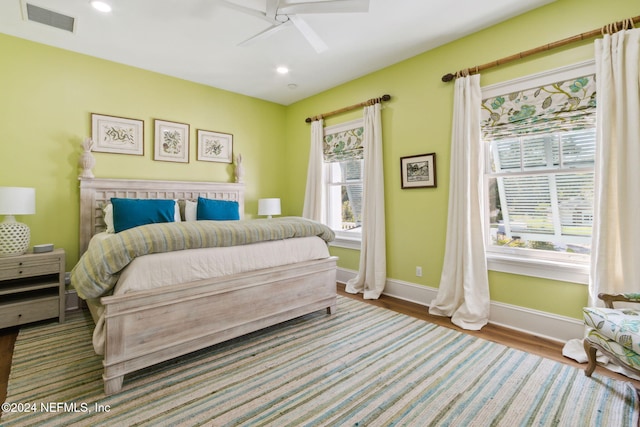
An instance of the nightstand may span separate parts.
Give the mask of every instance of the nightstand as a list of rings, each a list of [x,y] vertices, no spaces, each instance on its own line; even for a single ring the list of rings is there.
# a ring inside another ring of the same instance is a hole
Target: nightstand
[[[65,308],[65,253],[63,249],[57,249],[51,252],[34,254],[30,253],[18,256],[6,257],[0,257],[0,328],[4,328],[57,317],[61,323],[64,322]]]

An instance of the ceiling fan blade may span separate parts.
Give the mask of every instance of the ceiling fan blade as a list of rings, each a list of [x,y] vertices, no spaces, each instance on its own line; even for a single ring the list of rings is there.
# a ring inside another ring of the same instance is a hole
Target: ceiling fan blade
[[[329,48],[324,42],[310,26],[300,17],[296,15],[290,15],[289,18],[290,20],[302,34],[313,47],[317,53],[321,53]]]
[[[266,2],[265,15],[270,18],[275,20],[276,15],[278,11],[278,7],[280,2],[279,0],[267,0]]]
[[[334,13],[347,13],[368,12],[369,8],[369,0],[326,0],[322,1],[301,3],[295,3],[281,2],[281,6],[278,10],[278,13],[287,15],[292,14]]]
[[[289,21],[283,23],[279,23],[270,27],[251,37],[239,43],[238,46],[245,46],[250,44],[261,39],[263,39],[288,26]]]
[[[229,1],[223,0],[218,0],[218,2],[228,8],[245,13],[246,14],[257,17],[266,21],[270,23],[274,26],[281,24],[273,18],[268,17],[266,14],[258,10],[236,4]]]

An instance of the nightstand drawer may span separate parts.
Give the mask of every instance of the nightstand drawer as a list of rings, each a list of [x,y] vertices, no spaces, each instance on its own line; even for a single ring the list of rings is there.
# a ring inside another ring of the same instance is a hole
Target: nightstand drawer
[[[58,317],[60,308],[59,303],[59,298],[56,296],[46,296],[23,301],[17,301],[5,304],[0,304],[0,328],[23,324],[51,318]]]
[[[46,253],[31,253],[10,257],[0,257],[0,328],[4,328],[57,317],[60,323],[64,323],[65,309],[65,251],[60,248]]]
[[[31,261],[22,261],[4,262],[0,263],[0,280],[16,279],[23,277],[29,277],[50,274],[58,274],[60,270],[60,262],[54,259],[49,262],[44,263]]]

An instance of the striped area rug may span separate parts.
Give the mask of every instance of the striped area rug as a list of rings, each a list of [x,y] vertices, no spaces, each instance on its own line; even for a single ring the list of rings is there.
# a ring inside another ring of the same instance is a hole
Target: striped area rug
[[[23,328],[17,338],[6,403],[23,412],[3,413],[2,426],[27,425],[156,426],[196,425],[219,426],[510,426],[638,426],[639,399],[632,385],[595,374],[591,380],[579,369],[509,348],[352,299],[340,297],[336,315],[327,315],[322,311],[179,358],[125,377],[122,393],[107,397],[103,394],[101,359],[94,354],[91,343],[92,323],[90,316],[80,311],[62,325],[55,323]]]

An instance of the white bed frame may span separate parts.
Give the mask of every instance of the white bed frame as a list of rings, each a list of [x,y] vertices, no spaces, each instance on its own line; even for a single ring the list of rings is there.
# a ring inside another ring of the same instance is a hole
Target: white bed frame
[[[105,393],[109,395],[121,391],[125,374],[309,313],[324,309],[330,314],[335,312],[336,300],[336,257],[299,263],[157,289],[100,298],[104,307],[105,333],[104,374]],[[244,211],[244,184],[223,183],[80,178],[80,254],[84,253],[92,235],[105,229],[101,211],[112,197],[179,199],[194,199],[200,197],[239,201],[241,216]]]

